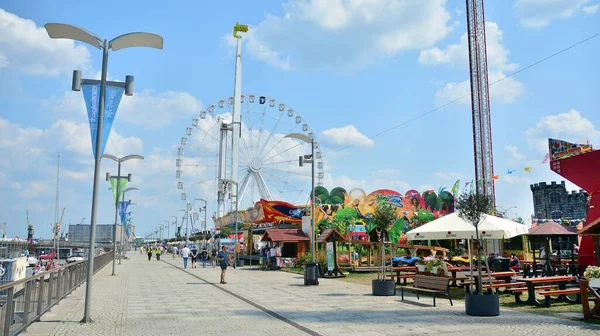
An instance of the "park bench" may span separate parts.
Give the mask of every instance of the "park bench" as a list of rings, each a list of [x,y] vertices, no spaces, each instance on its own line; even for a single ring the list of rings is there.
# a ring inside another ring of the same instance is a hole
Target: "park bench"
[[[450,296],[449,287],[450,278],[446,277],[431,276],[423,275],[416,275],[414,279],[413,287],[407,286],[400,286],[401,290],[401,296],[404,301],[404,290],[410,290],[415,292],[418,300],[419,298],[419,292],[431,293],[433,296],[433,306],[436,307],[436,294],[439,294],[447,296],[449,300],[451,305],[454,305]]]
[[[551,297],[554,296],[564,296],[566,299],[566,295],[570,295],[575,294],[577,295],[576,301],[564,300],[568,302],[579,303],[581,302],[581,289],[577,287],[573,288],[571,288],[560,290],[551,290],[538,293],[545,297],[545,306],[550,308],[551,304]]]
[[[503,282],[499,282],[497,283],[487,284],[483,285],[483,289],[491,290],[492,288],[495,289],[502,289],[505,291],[510,290],[516,287],[524,286],[527,285],[523,282],[513,282],[509,283]]]

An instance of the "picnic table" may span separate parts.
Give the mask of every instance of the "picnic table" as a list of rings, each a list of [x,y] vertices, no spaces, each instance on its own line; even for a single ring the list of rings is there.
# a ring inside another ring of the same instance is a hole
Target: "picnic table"
[[[505,283],[509,283],[512,281],[512,277],[516,276],[517,274],[513,271],[503,271],[505,272],[500,272],[482,273],[481,277],[484,280],[489,277],[496,279],[501,278]],[[474,274],[473,276],[475,283],[476,286],[479,287],[480,280],[478,274]],[[496,281],[492,281],[492,285],[494,283],[498,283],[497,279]]]
[[[414,278],[416,274],[416,267],[414,266],[402,266],[398,267],[393,267],[392,270],[396,272],[396,284],[401,285],[401,284],[405,285],[407,284],[407,279],[409,278],[414,279]],[[401,279],[403,280],[402,283],[401,283]]]
[[[578,294],[573,290],[571,293],[566,287],[567,283],[576,279],[572,276],[547,276],[549,277],[523,278],[521,281],[527,285],[527,289],[528,297],[527,301],[522,301],[520,298],[520,292],[515,292],[515,301],[518,303],[540,306],[544,305],[548,306],[551,299],[551,295],[555,293],[559,297],[552,299],[557,302],[570,302],[572,303],[577,302],[568,298],[567,294]],[[549,291],[542,293],[546,298],[546,303],[541,303],[536,297],[536,288],[543,287],[550,285],[558,285],[558,291]]]
[[[594,288],[589,285],[589,281],[585,279],[580,279],[581,300],[582,302],[584,319],[595,318],[600,320],[600,293]],[[592,307],[589,302],[593,302],[594,304]]]

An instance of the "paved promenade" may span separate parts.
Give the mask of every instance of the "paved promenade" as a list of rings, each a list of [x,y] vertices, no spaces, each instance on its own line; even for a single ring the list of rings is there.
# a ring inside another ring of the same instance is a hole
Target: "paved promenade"
[[[213,267],[182,270],[182,261],[166,255],[163,262],[149,261],[137,252],[129,252],[130,258],[117,268],[117,276],[110,276],[111,266],[107,266],[95,276],[92,315],[95,323],[85,325],[77,322],[82,318],[85,286],[82,286],[43,317],[41,322],[33,324],[24,335],[147,335],[374,335],[545,335],[600,335],[600,327],[580,322],[512,311],[504,308],[500,317],[492,318],[467,317],[464,313],[464,303],[458,300],[452,308],[446,299],[438,299],[438,307],[433,308],[429,297],[421,298],[420,302],[410,295],[407,301],[401,302],[399,297],[374,297],[370,295],[370,287],[336,280],[321,279],[319,286],[303,287],[302,276],[283,272],[266,272],[246,267],[228,270],[228,284],[219,285],[219,269]]]

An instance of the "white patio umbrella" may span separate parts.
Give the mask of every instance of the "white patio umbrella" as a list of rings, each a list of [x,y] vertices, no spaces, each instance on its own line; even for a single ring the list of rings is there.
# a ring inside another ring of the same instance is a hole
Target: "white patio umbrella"
[[[428,223],[406,233],[408,240],[431,240],[454,239],[472,239],[476,237],[475,228],[471,223],[460,218],[457,213],[452,213]],[[528,229],[525,225],[491,215],[482,214],[482,219],[479,225],[479,232],[482,239],[506,239],[528,233]]]

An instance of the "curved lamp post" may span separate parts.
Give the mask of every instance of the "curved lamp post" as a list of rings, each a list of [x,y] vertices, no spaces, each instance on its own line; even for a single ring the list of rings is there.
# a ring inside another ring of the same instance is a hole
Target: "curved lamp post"
[[[299,157],[299,165],[303,166],[304,161],[305,162],[311,163],[311,232],[310,236],[311,248],[311,260],[314,264],[315,260],[316,243],[315,234],[315,166],[314,153],[315,149],[314,142],[314,137],[310,137],[306,135],[299,133],[292,133],[285,136],[284,138],[291,138],[295,139],[300,140],[311,145],[311,155],[304,155]]]
[[[113,251],[117,252],[116,251],[117,243],[116,245],[117,237],[116,233],[118,224],[118,206],[119,202],[118,198],[121,193],[120,188],[120,178],[126,178],[131,182],[131,173],[126,176],[121,176],[121,163],[130,160],[135,159],[142,160],[145,158],[140,155],[129,155],[119,158],[113,155],[109,154],[104,154],[102,157],[110,159],[118,163],[118,171],[117,176],[111,176],[117,178],[116,188],[115,195],[115,217],[113,235]],[[116,275],[115,272],[115,267],[116,255],[113,253],[112,276]],[[111,177],[109,173],[106,174],[106,180],[109,181]],[[121,251],[119,251],[119,265],[121,262]],[[122,231],[121,233],[121,243],[122,241]],[[123,194],[123,202],[124,200],[124,192]]]
[[[99,178],[98,173],[100,169],[103,134],[104,105],[107,80],[107,71],[108,53],[111,48],[114,51],[126,48],[135,47],[149,47],[157,49],[163,49],[163,38],[158,35],[149,33],[137,32],[121,35],[111,40],[103,39],[79,27],[71,25],[59,23],[46,23],[45,28],[50,38],[55,39],[68,39],[83,42],[103,51],[101,78],[99,82],[100,86],[98,119],[96,137],[94,176],[89,247],[87,270],[86,290],[84,312],[84,316],[81,322],[85,323],[92,322],[90,315],[91,309],[91,305],[93,274],[94,248],[96,231],[97,215],[97,206]],[[120,86],[125,86],[125,95],[133,95],[133,76],[127,76],[125,85],[122,83],[114,83]],[[82,82],[79,71],[74,71],[74,81],[71,89],[76,91],[80,91]],[[94,82],[87,79],[87,82]],[[96,80],[94,83],[98,84]]]
[[[201,209],[204,213],[203,234],[204,246],[202,247],[206,248],[206,239],[207,213],[207,200],[202,198],[196,198],[195,200],[203,201],[204,205]]]
[[[124,244],[124,232],[123,234],[124,228],[124,223],[121,223],[120,242],[121,246],[119,252],[119,264],[121,264],[121,260],[124,256],[125,255],[123,246]],[[122,193],[122,202],[125,202],[125,194],[130,191],[139,191],[139,189],[134,187],[130,187],[132,188],[126,188]],[[131,200],[129,200],[129,206],[133,205],[137,205],[136,204],[131,202]],[[133,156],[138,156],[136,155],[130,155]]]

